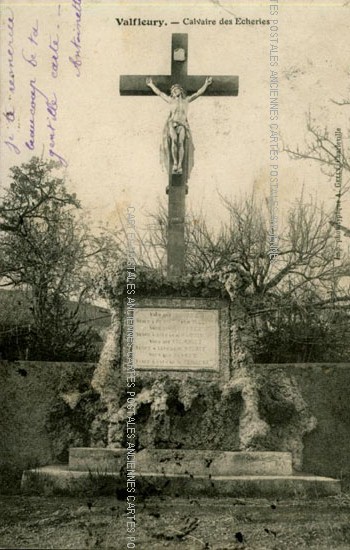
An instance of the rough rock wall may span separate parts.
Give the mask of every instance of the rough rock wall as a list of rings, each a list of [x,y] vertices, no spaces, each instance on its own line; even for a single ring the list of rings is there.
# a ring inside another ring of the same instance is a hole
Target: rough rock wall
[[[283,450],[292,452],[295,469],[300,469],[302,464],[303,437],[315,428],[316,422],[303,398],[298,385],[293,377],[282,372],[264,373],[263,366],[259,371],[254,367],[250,348],[254,342],[254,331],[244,306],[244,299],[240,293],[242,283],[239,278],[229,275],[223,282],[231,301],[230,312],[230,380],[219,379],[210,381],[206,376],[193,377],[190,373],[179,375],[163,372],[138,374],[133,413],[136,419],[138,448],[187,448],[233,450]],[[108,447],[115,448],[124,446],[126,439],[126,421],[131,412],[127,405],[125,373],[122,367],[122,324],[122,308],[120,302],[115,306],[115,314],[92,384],[95,390],[99,392],[107,412],[95,420],[92,427],[92,444],[100,446],[99,427],[102,421],[108,425]]]

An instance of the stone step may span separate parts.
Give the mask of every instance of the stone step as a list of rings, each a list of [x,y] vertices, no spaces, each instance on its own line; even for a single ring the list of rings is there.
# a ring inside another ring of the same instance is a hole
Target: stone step
[[[85,471],[91,471],[103,473],[104,472],[119,472],[121,468],[126,461],[126,449],[123,448],[117,449],[95,448],[81,447],[71,447],[69,450],[69,464],[68,466],[70,470]]]
[[[340,481],[335,479],[310,475],[279,476],[271,475],[255,476],[251,475],[239,476],[221,476],[171,475],[165,476],[152,472],[144,475],[137,474],[137,494],[141,500],[146,496],[159,495],[221,497],[254,497],[258,498],[300,497],[315,498],[334,495],[340,493],[341,489]],[[126,498],[126,479],[115,473],[95,474],[90,471],[69,470],[67,466],[48,466],[39,469],[24,471],[22,479],[22,489],[25,493],[73,495],[82,494],[86,495],[117,494],[122,499]]]
[[[288,476],[293,474],[291,452],[238,452],[198,450],[145,449],[136,454],[136,470],[141,473],[153,472],[165,475],[181,475],[189,474],[203,476],[213,475],[211,476],[273,475],[277,476],[282,475]]]
[[[135,454],[136,469],[140,473],[152,472],[165,475],[180,474],[187,474],[207,476],[211,475],[222,476],[231,475],[235,476],[244,475],[293,475],[291,453],[285,452],[237,452],[184,449],[186,450],[160,449],[145,449]],[[70,448],[69,459],[69,470],[104,472],[119,472],[121,467],[126,462],[126,449],[87,448]]]

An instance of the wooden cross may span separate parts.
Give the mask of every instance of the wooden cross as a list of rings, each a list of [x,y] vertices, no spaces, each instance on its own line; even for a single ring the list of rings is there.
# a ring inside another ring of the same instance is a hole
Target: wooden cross
[[[188,95],[195,93],[203,84],[207,75],[203,76],[193,76],[187,74],[188,60],[188,34],[172,34],[171,53],[171,75],[120,75],[120,95],[141,95],[154,96],[153,91],[146,85],[146,78],[151,77],[162,92],[169,94],[170,89],[173,84],[180,84],[186,91]],[[187,193],[187,187],[184,174],[173,174],[169,169],[169,184],[167,188],[168,198],[168,233],[167,256],[167,278],[174,278],[180,276],[184,269],[185,247],[185,197]],[[238,76],[214,76],[212,85],[206,90],[205,95],[212,96],[238,96]]]

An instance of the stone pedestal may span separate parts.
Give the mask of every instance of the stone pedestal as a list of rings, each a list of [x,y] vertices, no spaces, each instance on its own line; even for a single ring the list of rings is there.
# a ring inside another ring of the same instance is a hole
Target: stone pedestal
[[[107,409],[108,434],[107,445],[110,449],[126,446],[126,423],[131,413],[134,418],[136,429],[135,449],[196,449],[206,451],[286,451],[292,453],[293,468],[302,470],[302,437],[314,429],[316,421],[294,380],[277,371],[268,377],[263,370],[254,369],[249,349],[251,334],[251,327],[241,299],[233,293],[234,280],[227,283],[227,293],[202,291],[208,296],[186,296],[170,293],[168,285],[164,290],[168,295],[162,296],[148,295],[139,291],[135,304],[129,299],[120,302],[107,344],[95,373],[93,383]],[[192,287],[191,292],[177,283],[167,283],[179,287],[178,294],[200,294],[200,289]],[[100,439],[91,442],[99,447]]]
[[[338,494],[341,489],[339,480],[309,475],[293,475],[291,453],[261,452],[224,452],[189,450],[155,450],[142,450],[136,454],[136,495],[206,496],[247,497],[318,497]],[[50,466],[24,472],[22,480],[22,490],[28,493],[32,491],[56,494],[100,494],[114,494],[118,489],[121,493],[126,490],[126,478],[125,473],[126,449],[70,448],[69,466]]]
[[[71,448],[68,467],[49,467],[23,473],[23,488],[28,491],[36,479],[47,490],[75,493],[86,485],[92,491],[102,485],[105,491],[126,490],[126,474],[134,476],[133,465],[127,468],[126,455],[129,447],[129,463],[136,461],[135,475],[139,494],[254,496],[316,496],[334,494],[340,491],[340,481],[296,473],[302,470],[303,436],[314,429],[316,422],[295,380],[277,369],[271,373],[254,369],[249,349],[252,333],[244,302],[237,290],[243,282],[231,274],[224,283],[225,293],[217,290],[210,295],[205,284],[202,289],[196,280],[191,288],[169,280],[159,287],[157,295],[143,294],[115,302],[113,322],[93,380],[93,387],[100,395],[105,411],[92,424],[91,448]],[[106,448],[100,447],[106,441]]]

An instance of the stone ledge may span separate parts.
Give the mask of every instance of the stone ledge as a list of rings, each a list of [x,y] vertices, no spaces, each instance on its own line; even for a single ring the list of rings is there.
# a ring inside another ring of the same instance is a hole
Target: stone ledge
[[[154,495],[192,496],[196,495],[210,497],[224,496],[229,497],[302,497],[315,498],[334,495],[341,492],[340,480],[309,475],[283,476],[213,476],[175,475],[162,476],[157,473],[149,473],[145,475],[136,474],[137,482],[137,490],[135,494],[141,498]],[[23,473],[21,488],[26,493],[59,494],[63,495],[86,494],[113,494],[121,492],[121,498],[126,498],[126,480],[117,473],[104,472],[96,473],[70,470],[65,466],[48,466],[34,470],[28,470]]]
[[[193,475],[206,476],[210,475],[215,476],[268,475],[293,475],[291,453],[285,452],[239,452],[204,450],[193,450],[145,449],[136,454],[135,458],[137,471],[141,474],[152,471],[164,475],[184,475],[189,473]]]
[[[257,451],[224,451],[181,449],[145,449],[135,454],[136,469],[141,474],[146,474],[151,471],[161,475],[170,475],[174,474],[183,475],[189,474],[206,476],[211,475],[215,476],[266,475],[293,475],[291,453],[287,452]],[[90,471],[119,472],[126,460],[126,449],[88,448],[70,448],[69,457],[69,470]]]

